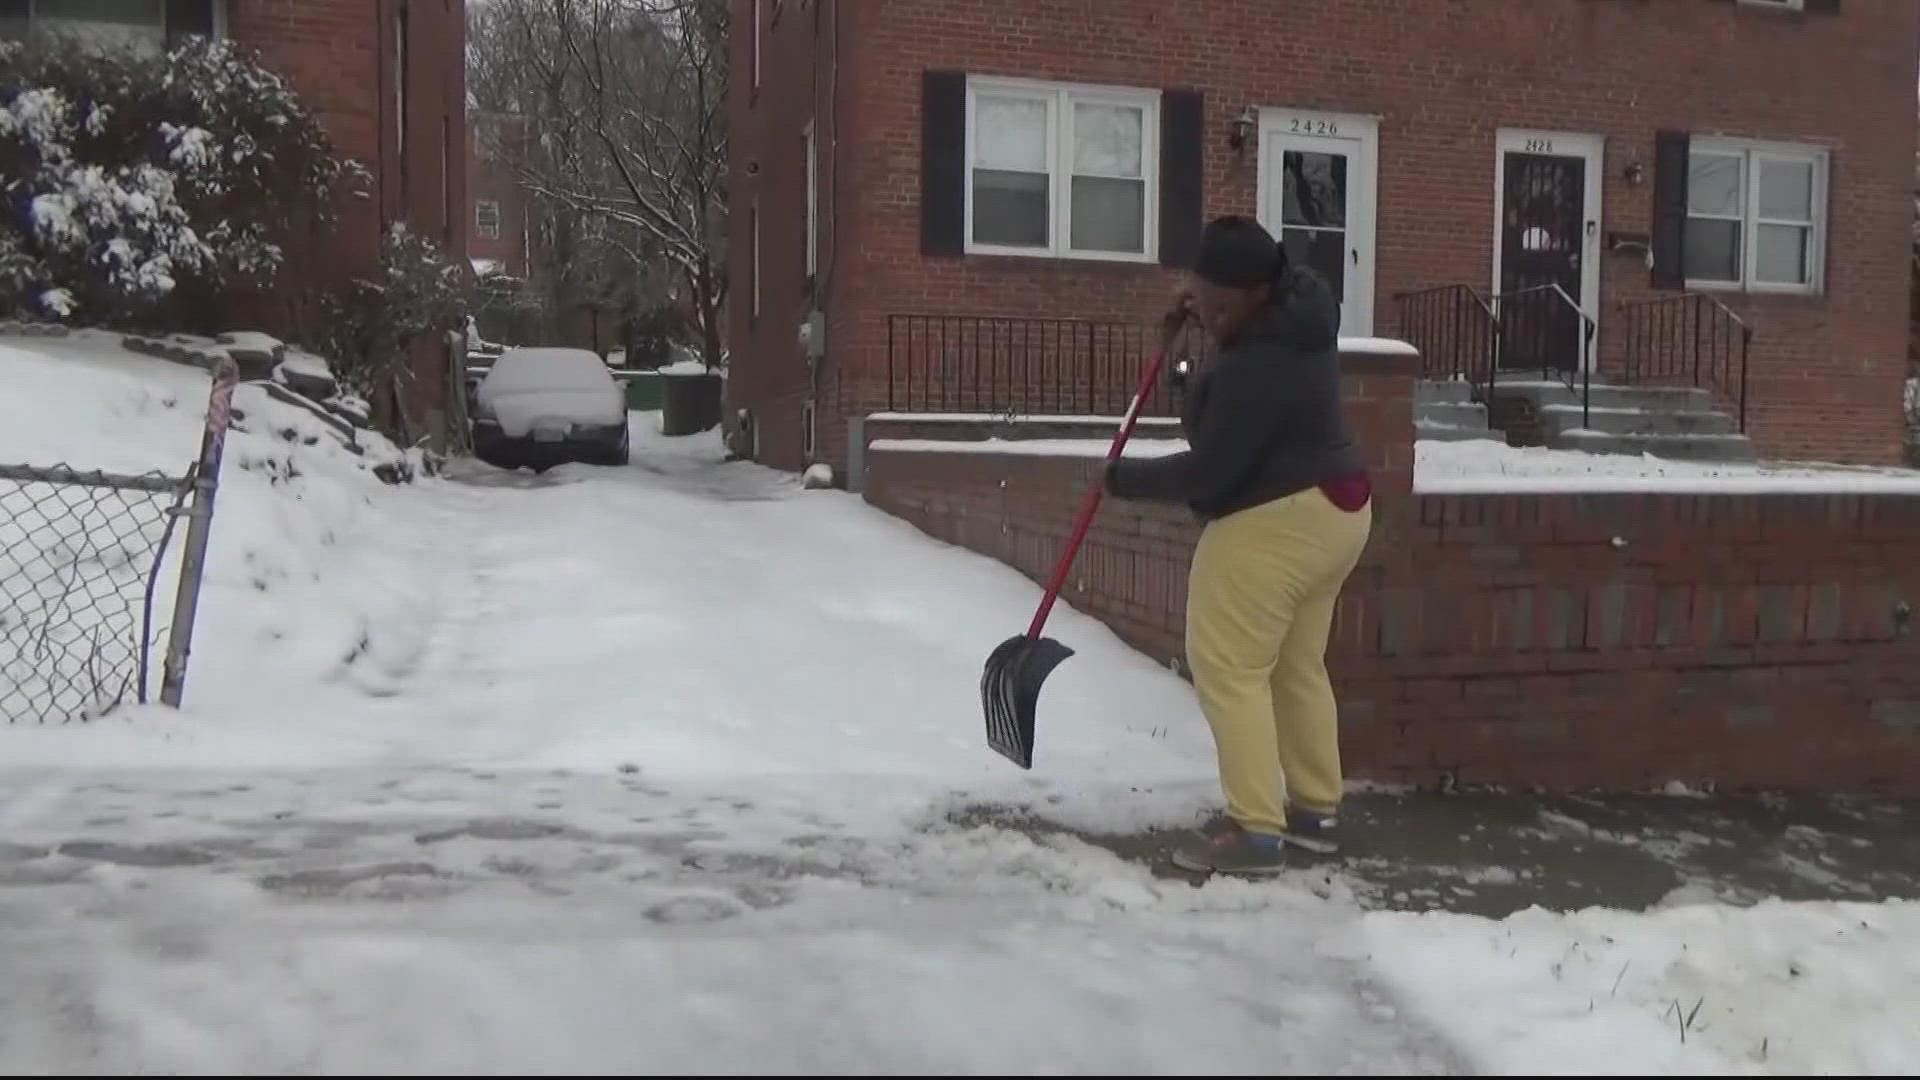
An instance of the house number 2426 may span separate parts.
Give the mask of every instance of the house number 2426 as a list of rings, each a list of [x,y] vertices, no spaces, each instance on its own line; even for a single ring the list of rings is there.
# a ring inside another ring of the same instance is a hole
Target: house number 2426
[[[1322,119],[1308,119],[1295,117],[1290,120],[1290,133],[1310,135],[1331,136],[1338,135],[1338,122]]]

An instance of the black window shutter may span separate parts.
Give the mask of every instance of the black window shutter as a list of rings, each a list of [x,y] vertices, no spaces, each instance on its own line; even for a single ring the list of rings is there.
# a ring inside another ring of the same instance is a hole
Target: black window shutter
[[[30,16],[31,0],[0,0],[0,20],[27,20]]]
[[[214,0],[166,0],[165,17],[165,31],[168,48],[176,47],[185,37],[194,36],[212,39],[214,32]]]
[[[1168,90],[1163,93],[1161,105],[1160,153],[1161,157],[1159,263],[1172,267],[1189,267],[1197,255],[1203,225],[1205,160],[1204,145],[1204,95],[1199,91]]]
[[[1690,137],[1687,132],[1661,131],[1656,134],[1654,173],[1654,200],[1651,242],[1654,264],[1651,275],[1651,286],[1660,289],[1683,289],[1685,285],[1684,254],[1688,196]]]
[[[1840,0],[1805,0],[1804,7],[1808,13],[1838,13],[1840,9]]]
[[[921,199],[921,251],[926,256],[960,256],[965,249],[965,213],[966,77],[964,72],[929,70],[923,73]]]

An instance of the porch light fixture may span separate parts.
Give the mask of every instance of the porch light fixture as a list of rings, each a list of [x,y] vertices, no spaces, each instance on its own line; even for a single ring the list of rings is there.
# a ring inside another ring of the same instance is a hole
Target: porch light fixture
[[[1236,151],[1241,151],[1253,137],[1257,129],[1258,118],[1251,106],[1244,108],[1240,115],[1233,120],[1229,138],[1229,146]]]
[[[1639,186],[1644,180],[1646,170],[1644,164],[1637,160],[1626,165],[1623,171],[1623,175],[1628,184],[1632,186]]]

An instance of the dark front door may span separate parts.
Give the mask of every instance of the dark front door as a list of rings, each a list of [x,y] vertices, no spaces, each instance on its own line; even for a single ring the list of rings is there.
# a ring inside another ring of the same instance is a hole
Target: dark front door
[[[1533,369],[1543,373],[1579,371],[1584,322],[1577,307],[1582,294],[1586,160],[1579,157],[1511,152],[1503,157],[1503,212],[1499,239],[1501,254],[1499,283],[1501,326],[1500,366],[1504,369]]]

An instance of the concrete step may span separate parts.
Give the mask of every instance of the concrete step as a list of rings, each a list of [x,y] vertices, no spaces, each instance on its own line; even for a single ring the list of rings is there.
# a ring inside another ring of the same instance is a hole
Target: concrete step
[[[1713,462],[1750,462],[1757,459],[1753,446],[1747,436],[1731,434],[1692,434],[1684,435],[1612,433],[1587,429],[1562,431],[1547,438],[1549,448],[1584,451],[1589,453],[1649,455],[1662,459]]]
[[[1616,409],[1638,409],[1689,412],[1710,412],[1715,408],[1711,392],[1705,389],[1677,387],[1621,386],[1596,382],[1591,385],[1590,399],[1592,406]],[[1539,405],[1579,405],[1580,393],[1557,381],[1532,379],[1496,382],[1494,394],[1522,396]]]
[[[1735,422],[1731,416],[1717,411],[1681,411],[1662,408],[1646,409],[1602,407],[1597,405],[1586,411],[1577,404],[1540,406],[1539,415],[1544,432],[1550,436],[1582,427],[1610,434],[1633,435],[1735,435]]]
[[[1414,416],[1417,420],[1452,426],[1469,427],[1475,426],[1488,427],[1488,417],[1485,407],[1477,403],[1435,402],[1419,402],[1414,405]]]
[[[1472,402],[1473,384],[1462,380],[1422,380],[1415,383],[1414,400],[1416,404],[1447,404],[1468,403]]]
[[[1483,422],[1471,425],[1449,424],[1416,419],[1415,424],[1416,440],[1450,442],[1477,441],[1495,441],[1505,444],[1505,435],[1498,430],[1488,428]]]

